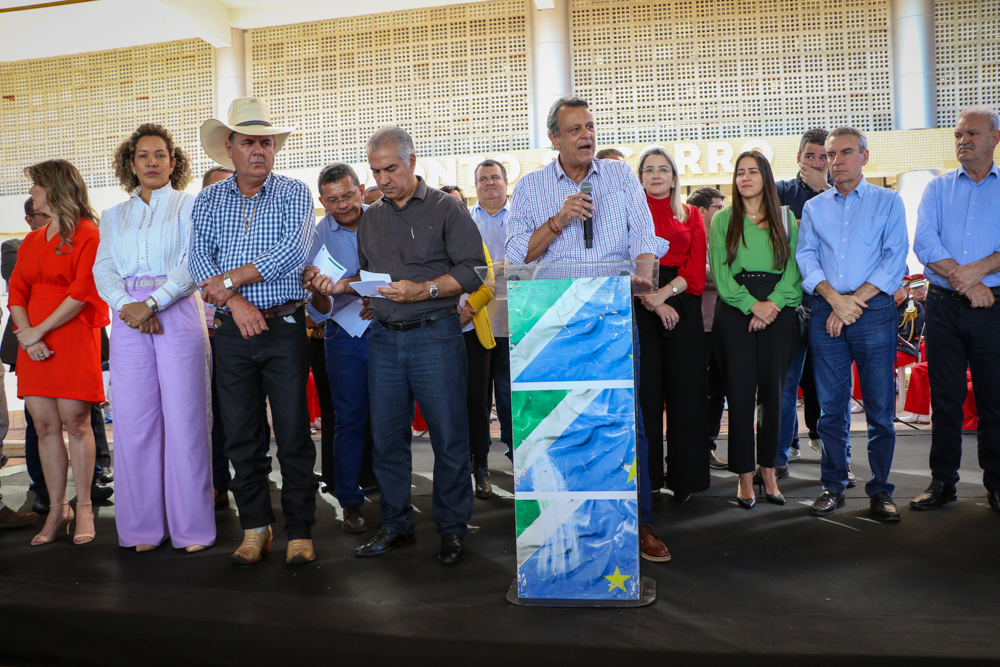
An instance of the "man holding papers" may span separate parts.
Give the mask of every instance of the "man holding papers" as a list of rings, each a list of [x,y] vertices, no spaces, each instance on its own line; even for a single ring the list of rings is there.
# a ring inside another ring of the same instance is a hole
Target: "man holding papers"
[[[327,370],[333,398],[336,426],[332,451],[322,451],[324,461],[333,460],[333,479],[324,481],[334,489],[334,494],[344,511],[342,527],[346,532],[360,533],[368,529],[363,513],[364,496],[359,483],[369,410],[368,393],[368,331],[371,317],[360,298],[352,293],[330,297],[313,290],[306,310],[316,323],[325,323],[325,343]],[[357,235],[363,212],[367,207],[363,205],[364,189],[352,167],[342,163],[332,163],[321,171],[318,183],[321,202],[327,214],[317,225],[304,276],[307,282],[317,283],[317,272],[335,282],[343,278],[357,275],[359,270]]]
[[[411,501],[410,425],[415,398],[427,422],[435,457],[432,517],[441,537],[440,561],[448,565],[465,557],[464,537],[472,506],[468,417],[466,407],[467,363],[457,305],[462,292],[474,293],[481,284],[474,267],[486,265],[481,236],[467,209],[454,197],[431,188],[413,172],[416,164],[413,142],[406,130],[390,125],[377,131],[367,143],[368,164],[384,197],[365,211],[358,233],[359,266],[362,270],[387,274],[391,280],[368,303],[374,316],[369,343],[369,395],[373,412],[374,466],[381,492],[381,528],[375,538],[355,551],[358,557],[378,556],[414,540],[415,526]],[[336,295],[336,302],[356,284],[343,280],[332,286],[322,280],[315,288]]]

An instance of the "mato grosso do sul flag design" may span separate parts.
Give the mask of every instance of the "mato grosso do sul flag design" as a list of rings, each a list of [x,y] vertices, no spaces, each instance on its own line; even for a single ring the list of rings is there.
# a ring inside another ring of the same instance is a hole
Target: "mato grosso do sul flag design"
[[[626,277],[508,281],[508,306],[511,354],[518,596],[522,598],[579,599],[640,599],[634,375],[630,278]]]

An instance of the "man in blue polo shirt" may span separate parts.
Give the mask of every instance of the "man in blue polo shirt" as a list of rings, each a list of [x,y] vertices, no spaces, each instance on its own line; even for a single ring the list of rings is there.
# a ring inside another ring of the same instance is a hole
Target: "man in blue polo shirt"
[[[925,266],[930,285],[926,302],[927,357],[933,419],[930,465],[933,480],[927,490],[909,503],[915,509],[933,509],[955,500],[961,460],[963,405],[967,395],[966,368],[971,372],[978,417],[978,453],[989,505],[1000,514],[1000,357],[997,353],[997,333],[1000,329],[1000,306],[995,305],[1000,293],[1000,171],[992,158],[1000,139],[1000,115],[987,107],[974,107],[961,112],[955,127],[956,156],[961,165],[956,171],[937,177],[926,188],[919,207],[913,251]]]

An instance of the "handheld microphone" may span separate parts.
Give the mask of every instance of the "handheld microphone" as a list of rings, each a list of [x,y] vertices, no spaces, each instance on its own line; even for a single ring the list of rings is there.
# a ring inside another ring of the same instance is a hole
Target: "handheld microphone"
[[[585,246],[589,249],[593,247],[593,220],[592,215],[589,215],[583,219],[584,227],[584,234]],[[589,181],[585,180],[579,184],[579,193],[590,195],[593,191],[593,186]]]

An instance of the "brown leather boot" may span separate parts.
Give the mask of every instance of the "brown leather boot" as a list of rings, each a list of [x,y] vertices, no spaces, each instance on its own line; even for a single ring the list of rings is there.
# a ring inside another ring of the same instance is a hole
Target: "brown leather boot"
[[[671,560],[671,555],[662,541],[658,539],[653,530],[652,524],[644,523],[640,527],[640,541],[641,557],[646,560],[656,562],[666,562]]]
[[[245,530],[245,534],[244,539],[241,545],[232,555],[233,562],[243,565],[249,565],[259,562],[262,558],[263,554],[270,550],[273,538],[273,534],[269,525],[264,532],[259,532],[255,529]]]
[[[295,539],[289,540],[286,552],[286,563],[294,565],[301,565],[315,560],[316,556],[313,547],[313,541],[310,539]]]

